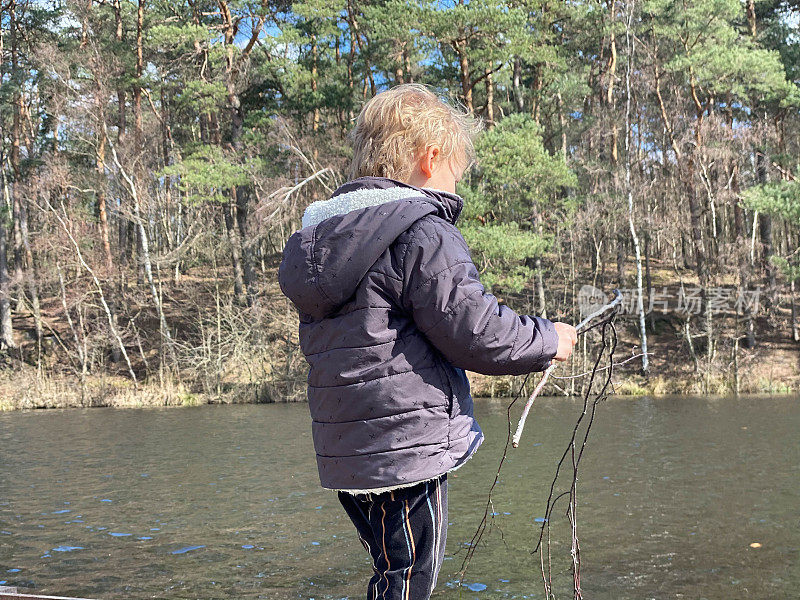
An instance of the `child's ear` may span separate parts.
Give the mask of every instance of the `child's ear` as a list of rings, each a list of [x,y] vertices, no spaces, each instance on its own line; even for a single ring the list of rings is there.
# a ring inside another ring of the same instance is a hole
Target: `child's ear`
[[[438,146],[433,145],[426,148],[422,156],[420,163],[420,170],[426,177],[431,178],[434,170],[436,161],[438,161],[440,153],[440,150]]]

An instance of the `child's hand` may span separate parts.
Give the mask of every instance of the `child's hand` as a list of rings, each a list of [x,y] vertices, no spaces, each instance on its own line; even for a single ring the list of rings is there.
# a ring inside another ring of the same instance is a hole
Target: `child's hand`
[[[567,360],[571,354],[574,347],[577,341],[577,332],[575,328],[567,323],[559,322],[554,322],[553,324],[559,338],[558,345],[558,349],[556,355],[554,356],[554,360],[563,362]]]

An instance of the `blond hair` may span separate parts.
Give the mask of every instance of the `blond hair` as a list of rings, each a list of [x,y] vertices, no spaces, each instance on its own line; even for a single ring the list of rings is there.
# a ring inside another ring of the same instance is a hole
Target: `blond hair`
[[[439,145],[441,158],[451,164],[455,161],[467,168],[475,159],[473,139],[482,128],[481,121],[469,113],[461,111],[440,100],[426,85],[415,83],[398,85],[371,98],[361,109],[354,128],[349,135],[353,148],[353,157],[348,174],[350,179],[365,176],[379,176],[405,181],[410,177],[421,154],[432,145]]]

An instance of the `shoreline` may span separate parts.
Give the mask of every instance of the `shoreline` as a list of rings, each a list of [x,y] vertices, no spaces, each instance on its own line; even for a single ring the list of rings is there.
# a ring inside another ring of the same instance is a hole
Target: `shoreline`
[[[192,392],[178,383],[147,382],[136,389],[125,378],[110,376],[87,376],[82,395],[80,383],[72,377],[52,377],[36,380],[27,375],[5,373],[0,380],[0,412],[74,408],[114,408],[181,407],[244,404],[273,404],[306,403],[304,393],[275,401],[272,394],[258,394],[263,390],[258,384],[230,383],[223,395],[213,395],[201,392]],[[786,396],[797,394],[799,389],[797,375],[776,379],[754,378],[736,394],[727,381],[716,381],[716,386],[707,392],[701,390],[702,381],[697,377],[672,377],[667,379],[662,373],[647,380],[638,375],[626,374],[616,380],[616,390],[610,397],[626,398],[649,397],[680,397],[697,396],[727,398],[742,396]],[[468,373],[474,399],[508,399],[518,392],[524,376],[490,376]],[[581,399],[580,393],[566,394],[548,385],[541,397],[553,397]],[[530,380],[523,395],[527,397],[534,387]]]

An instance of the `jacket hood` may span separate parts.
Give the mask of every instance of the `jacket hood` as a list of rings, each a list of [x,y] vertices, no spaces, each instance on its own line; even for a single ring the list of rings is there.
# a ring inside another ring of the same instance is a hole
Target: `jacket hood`
[[[418,187],[392,179],[380,177],[360,177],[338,187],[329,199],[314,202],[305,210],[301,228],[287,240],[279,270],[279,283],[282,291],[300,311],[315,319],[321,319],[335,312],[354,294],[359,283],[375,262],[395,240],[415,222],[431,213],[455,225],[463,206],[463,199],[459,196],[445,191]]]

